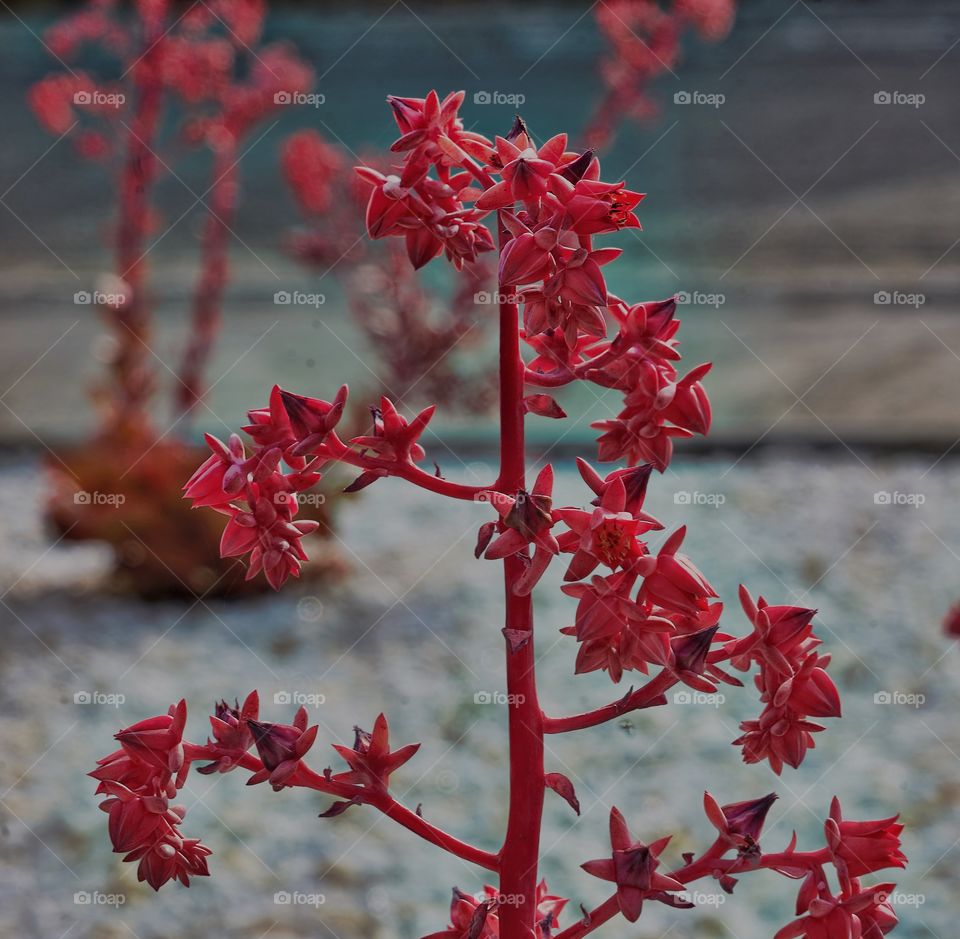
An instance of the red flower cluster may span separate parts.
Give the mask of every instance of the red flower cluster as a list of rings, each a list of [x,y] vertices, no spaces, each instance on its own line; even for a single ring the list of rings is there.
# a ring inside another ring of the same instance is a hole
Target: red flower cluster
[[[841,717],[841,708],[838,691],[825,670],[831,657],[816,651],[821,641],[813,634],[812,621],[816,611],[790,606],[770,606],[761,597],[756,604],[745,587],[740,587],[741,603],[755,630],[750,636],[727,643],[725,652],[735,667],[745,671],[753,664],[760,666],[755,681],[765,708],[757,721],[745,721],[740,727],[745,733],[734,743],[742,745],[744,761],[754,763],[766,759],[776,773],[780,774],[784,763],[795,768],[815,745],[813,734],[824,729],[820,724],[810,721],[809,717]]]
[[[467,894],[454,887],[450,910],[451,923],[445,930],[423,937],[423,939],[500,939],[498,908],[506,904],[517,902],[515,898],[504,896],[495,886],[485,885],[482,892],[476,896]],[[534,932],[535,939],[549,939],[559,927],[559,915],[567,903],[567,899],[550,895],[545,881],[541,881],[536,888],[536,910]]]
[[[665,4],[654,0],[606,0],[595,7],[595,20],[609,47],[600,63],[600,73],[606,88],[606,94],[592,116],[587,131],[587,139],[592,146],[602,147],[610,141],[619,122],[625,118],[637,121],[647,120],[657,114],[657,106],[648,93],[651,83],[659,76],[674,72],[680,56],[684,31],[689,25],[706,40],[717,41],[725,37],[733,22],[736,0],[674,0]]]
[[[167,881],[176,878],[189,887],[189,876],[208,876],[207,858],[211,852],[197,839],[184,838],[179,830],[186,811],[182,806],[169,804],[185,781],[189,765],[185,758],[182,736],[186,720],[186,702],[182,701],[166,714],[147,719],[119,732],[116,736],[122,748],[98,761],[97,769],[88,774],[98,780],[97,793],[109,797],[99,806],[109,817],[109,834],[115,852],[125,854],[124,861],[138,861],[138,880],[147,882],[156,890]]]
[[[262,0],[197,4],[178,17],[166,0],[135,4],[138,28],[132,29],[122,21],[118,0],[98,0],[56,24],[45,37],[49,46],[61,59],[75,56],[83,45],[96,45],[122,61],[127,83],[100,82],[81,71],[46,76],[29,89],[28,100],[42,125],[51,133],[64,134],[80,123],[82,130],[73,137],[78,150],[84,157],[101,158],[118,153],[139,101],[136,89],[149,85],[174,95],[188,110],[181,129],[185,140],[206,143],[217,149],[243,136],[255,124],[311,86],[314,74],[293,48],[282,43],[268,44],[249,54],[251,47],[258,44],[267,7]]]

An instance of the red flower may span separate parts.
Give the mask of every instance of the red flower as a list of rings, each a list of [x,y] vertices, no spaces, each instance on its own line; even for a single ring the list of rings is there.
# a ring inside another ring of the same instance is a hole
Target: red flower
[[[282,476],[277,474],[260,486],[252,486],[248,500],[250,512],[231,505],[220,510],[231,517],[221,537],[220,551],[222,557],[232,557],[250,553],[250,558],[246,579],[251,579],[262,570],[271,586],[278,590],[289,576],[299,576],[300,569],[307,556],[301,545],[301,538],[319,528],[319,522],[312,520],[292,521],[297,504]]]
[[[496,152],[490,163],[500,170],[502,178],[500,182],[485,190],[476,203],[477,207],[484,210],[511,207],[517,202],[534,203],[546,194],[553,173],[564,158],[566,152],[567,136],[563,134],[557,135],[547,141],[538,149],[533,146],[525,132],[521,131],[512,141],[498,136],[495,141]]]
[[[908,860],[900,850],[900,835],[904,827],[897,822],[897,816],[871,821],[848,821],[843,819],[840,801],[835,796],[831,805],[830,815],[825,824],[826,839],[835,863],[848,877],[855,878],[887,868],[893,867],[904,868]]]
[[[594,876],[616,884],[618,904],[621,912],[628,921],[635,922],[641,914],[644,899],[664,900],[667,892],[684,890],[684,884],[667,876],[655,873],[659,863],[658,859],[671,837],[663,838],[649,845],[632,838],[622,814],[614,807],[610,814],[610,836],[613,849],[613,858],[588,861],[582,865],[583,869]]]
[[[254,785],[268,780],[276,792],[284,787],[297,770],[302,759],[316,740],[318,726],[307,727],[308,720],[306,709],[302,706],[297,712],[292,725],[262,722],[250,718],[246,720],[264,767],[249,778],[247,785]]]
[[[541,470],[535,481],[532,492],[520,491],[515,498],[496,491],[484,494],[500,515],[503,531],[487,548],[484,556],[488,559],[502,559],[515,554],[525,556],[525,551],[530,545],[534,545],[534,554],[525,573],[514,585],[514,594],[525,595],[530,593],[555,555],[559,553],[559,544],[550,530],[555,523],[551,510],[552,505],[553,467],[549,464]]]
[[[98,780],[97,794],[109,796],[99,806],[108,816],[108,831],[114,851],[125,855],[124,861],[138,861],[138,880],[146,880],[156,891],[166,881],[176,878],[189,887],[189,876],[206,876],[208,872],[206,857],[212,852],[195,839],[184,839],[179,828],[186,812],[182,806],[170,806],[169,801],[184,783],[190,763],[185,761],[182,736],[186,718],[186,703],[182,700],[165,714],[143,720],[116,734],[122,749],[98,761],[98,767],[88,775]]]
[[[718,831],[724,840],[741,851],[756,850],[760,836],[767,814],[778,797],[774,792],[762,798],[720,806],[709,792],[704,792],[704,806],[707,817]]]
[[[792,922],[778,931],[773,939],[868,939],[877,939],[896,926],[897,919],[887,899],[895,885],[887,883],[873,886],[846,898],[833,897],[826,889],[814,889],[812,899],[806,900],[802,890],[798,905],[806,915]],[[864,930],[865,926],[874,931],[872,936]]]
[[[629,566],[646,552],[646,546],[636,538],[645,532],[663,527],[656,519],[641,512],[635,514],[627,510],[626,486],[622,477],[616,477],[606,486],[598,505],[592,512],[571,508],[561,508],[554,511],[554,516],[572,529],[558,539],[562,551],[573,551],[573,557],[565,575],[565,580],[579,580],[590,575],[600,563],[614,570]]]
[[[388,397],[382,396],[380,410],[375,412],[373,434],[352,438],[351,444],[362,451],[371,451],[380,459],[398,463],[407,463],[418,462],[425,458],[425,451],[418,441],[437,408],[433,404],[422,411],[412,420],[408,422],[397,410]]]
[[[503,902],[508,902],[496,887],[487,884],[478,896],[471,896],[454,887],[450,913],[451,924],[445,930],[431,934],[422,939],[499,939],[499,924],[497,909]],[[541,881],[536,888],[536,914],[534,927],[536,939],[550,939],[551,934],[559,927],[559,915],[569,900],[549,894],[546,881]]]
[[[648,601],[671,612],[695,616],[707,607],[706,599],[718,596],[713,588],[687,557],[676,553],[686,535],[686,526],[682,526],[665,541],[656,558],[648,557],[638,562],[638,568],[644,579],[638,599]]]
[[[215,707],[215,714],[209,718],[215,740],[207,740],[207,746],[217,750],[218,756],[217,761],[197,769],[200,774],[223,773],[231,770],[255,742],[247,721],[257,719],[259,715],[259,694],[254,690],[247,696],[242,707],[237,702],[232,706],[222,699]]]
[[[115,736],[125,751],[135,759],[154,767],[162,789],[172,777],[179,773],[184,764],[183,733],[186,721],[187,709],[185,700],[181,700],[177,705],[172,705],[167,714],[146,719],[118,732]]]
[[[404,746],[395,751],[390,751],[389,738],[389,726],[385,715],[381,713],[375,721],[373,732],[369,733],[355,726],[355,741],[352,749],[334,744],[334,748],[347,762],[352,769],[334,776],[335,781],[357,784],[377,789],[386,789],[389,784],[389,779],[393,772],[412,758],[420,747],[419,743]]]

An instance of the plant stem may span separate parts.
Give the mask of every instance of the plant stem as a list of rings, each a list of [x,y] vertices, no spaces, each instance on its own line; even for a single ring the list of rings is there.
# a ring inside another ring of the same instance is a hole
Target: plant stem
[[[222,298],[227,279],[229,235],[237,200],[238,174],[235,144],[232,140],[217,147],[214,159],[211,199],[202,240],[202,269],[193,300],[191,331],[180,369],[177,391],[177,413],[181,414],[191,412],[206,394],[204,375],[214,342],[220,329]]]
[[[488,870],[496,872],[499,867],[497,856],[460,840],[428,822],[424,819],[392,798],[388,793],[378,794],[368,793],[363,797],[365,802],[376,807],[385,815],[427,841],[464,860],[478,865]]]
[[[132,126],[127,128],[126,150],[119,180],[119,213],[115,244],[117,275],[128,284],[129,295],[123,307],[112,315],[116,329],[117,350],[112,365],[116,399],[115,421],[135,429],[141,428],[145,419],[144,410],[150,390],[150,381],[145,369],[149,345],[149,317],[146,305],[145,242],[150,221],[151,190],[155,177],[156,159],[151,146],[159,124],[163,100],[163,88],[158,72],[163,50],[163,18],[158,18],[148,26],[145,20],[144,51],[133,68],[132,81],[136,96]]]
[[[613,895],[593,910],[583,919],[557,933],[553,939],[580,939],[620,913],[618,897]]]
[[[506,608],[505,627],[515,633],[530,633],[526,643],[506,643],[509,734],[510,788],[509,815],[506,835],[500,855],[501,872],[500,891],[508,900],[498,908],[501,939],[531,939],[534,933],[540,831],[544,796],[544,737],[543,720],[536,691],[532,600],[530,596],[515,596],[513,586],[525,571],[524,559],[515,555],[504,560]],[[525,486],[525,456],[523,398],[523,361],[520,353],[518,309],[515,303],[502,302],[500,306],[500,385],[501,461],[497,488],[504,492],[521,492]],[[501,224],[500,231],[501,252],[508,237]],[[511,296],[510,287],[500,286],[505,296]]]
[[[559,718],[544,717],[544,728],[546,733],[562,733],[592,727],[624,715],[631,711],[666,704],[664,693],[679,680],[664,669],[644,686],[612,704],[590,711]]]

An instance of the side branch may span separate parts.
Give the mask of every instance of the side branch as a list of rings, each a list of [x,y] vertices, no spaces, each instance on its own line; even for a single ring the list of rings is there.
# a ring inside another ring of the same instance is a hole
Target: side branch
[[[564,717],[544,717],[544,729],[546,733],[557,734],[592,727],[620,717],[629,712],[646,708],[665,705],[667,701],[664,693],[679,681],[677,677],[664,669],[646,685],[617,701],[597,709]]]
[[[401,478],[423,489],[452,498],[468,501],[476,501],[479,495],[496,487],[492,485],[473,486],[452,482],[426,472],[411,462],[403,463],[367,456],[352,449],[332,432],[319,453],[321,458],[350,465],[370,472]]]
[[[400,825],[434,845],[464,860],[494,872],[498,870],[498,861],[495,854],[478,848],[459,839],[427,821],[395,800],[386,789],[378,791],[349,783],[338,782],[314,771],[301,762],[287,783],[292,786],[309,789],[360,804],[369,804]],[[185,744],[185,760],[192,761],[215,760],[221,755],[215,747]],[[255,773],[263,769],[263,763],[259,758],[245,752],[234,764]]]

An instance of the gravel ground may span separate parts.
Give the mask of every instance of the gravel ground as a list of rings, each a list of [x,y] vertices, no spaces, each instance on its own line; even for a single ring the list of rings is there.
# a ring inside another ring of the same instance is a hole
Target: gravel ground
[[[397,743],[421,739],[423,749],[395,778],[398,795],[430,819],[488,847],[497,845],[504,823],[504,708],[474,696],[502,691],[498,568],[471,558],[472,537],[485,509],[459,503],[439,514],[431,497],[389,482],[376,485],[343,512],[341,534],[353,574],[321,595],[308,585],[246,603],[142,605],[102,590],[106,556],[98,547],[50,545],[36,509],[42,484],[35,463],[19,459],[0,469],[0,582],[3,586],[0,743],[2,842],[0,857],[0,935],[46,938],[193,937],[414,937],[443,927],[449,888],[479,889],[475,873],[361,807],[333,820],[316,819],[326,802],[302,791],[245,790],[241,774],[191,778],[184,793],[188,830],[213,847],[212,874],[188,891],[169,886],[155,896],[113,855],[85,773],[110,747],[112,733],[185,695],[190,705],[189,736],[201,738],[211,700],[259,688],[267,719],[287,720],[293,706],[273,702],[278,693],[324,696],[312,710],[322,742],[350,742],[353,723],[369,726],[380,709],[388,711]],[[764,845],[776,851],[796,828],[802,844],[815,845],[832,794],[840,794],[849,817],[874,817],[902,809],[911,868],[899,878],[901,937],[954,936],[957,837],[960,812],[957,652],[938,630],[943,612],[959,593],[960,514],[953,511],[955,462],[905,458],[878,464],[800,455],[679,464],[652,488],[648,507],[668,525],[689,522],[688,550],[729,604],[740,579],[772,600],[815,604],[846,707],[800,770],[777,780],[765,767],[744,767],[730,745],[738,722],[759,710],[753,690],[732,691],[720,706],[677,704],[550,743],[549,763],[574,779],[584,810],[578,820],[558,798],[547,802],[544,870],[553,890],[590,905],[606,896],[603,884],[580,873],[578,864],[606,852],[606,813],[616,803],[645,840],[675,831],[666,862],[706,844],[710,831],[698,805],[705,784],[724,802],[778,791]],[[771,874],[744,877],[735,895],[714,906],[712,886],[696,912],[650,908],[636,929],[608,927],[606,935],[766,938],[791,915],[793,886]],[[602,676],[572,677],[573,642],[557,634],[573,609],[549,579],[537,592],[544,707],[557,714],[595,706],[623,693]],[[581,502],[579,479],[567,467],[559,474],[559,500]],[[122,705],[74,703],[83,692],[125,696]],[[122,906],[77,902],[78,895],[121,896]],[[727,628],[743,631],[742,615],[731,605]]]

